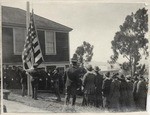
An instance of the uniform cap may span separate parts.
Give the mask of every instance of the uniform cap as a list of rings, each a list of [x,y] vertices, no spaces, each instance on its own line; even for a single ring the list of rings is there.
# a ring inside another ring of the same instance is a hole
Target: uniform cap
[[[108,72],[104,75],[107,77],[111,76],[110,75],[110,72]]]
[[[78,58],[77,54],[74,54],[72,58],[71,59],[72,62],[78,62]]]
[[[92,65],[87,65],[87,67],[86,67],[88,71],[92,71],[93,70]]]
[[[95,66],[94,69],[94,71],[100,71],[101,69],[97,66]]]

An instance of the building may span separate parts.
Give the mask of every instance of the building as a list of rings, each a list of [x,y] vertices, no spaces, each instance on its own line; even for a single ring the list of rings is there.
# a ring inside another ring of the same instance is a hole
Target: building
[[[40,16],[36,15],[34,17],[40,44],[43,55],[44,61],[40,66],[41,67],[46,70],[50,69],[51,70],[55,68],[55,67],[59,67],[62,72],[69,64],[69,58],[70,60],[69,53],[69,33],[72,29],[68,27],[50,20]],[[2,6],[2,61],[3,65],[16,66],[22,66],[22,60],[21,55],[23,50],[24,42],[25,44],[26,32],[26,11],[18,8],[14,8],[10,7]]]

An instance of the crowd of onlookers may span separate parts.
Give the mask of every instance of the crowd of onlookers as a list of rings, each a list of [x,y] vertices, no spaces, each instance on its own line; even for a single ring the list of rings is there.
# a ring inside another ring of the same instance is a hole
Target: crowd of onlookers
[[[124,76],[123,74],[117,73],[112,73],[108,72],[105,74],[103,74],[98,66],[93,67],[89,65],[85,68],[81,67],[79,72],[80,73],[79,77],[80,77],[78,81],[76,81],[76,85],[74,89],[71,92],[75,90],[79,91],[82,95],[83,97],[82,106],[94,106],[100,108],[105,108],[109,110],[116,111],[127,111],[142,110],[146,110],[146,103],[148,86],[148,82],[143,76],[138,74],[138,73],[131,77],[130,75]],[[26,95],[27,83],[27,72],[23,70],[23,69],[20,65],[19,67],[13,66],[14,67],[9,67],[3,68],[3,88],[5,89],[22,88],[22,96]],[[33,93],[34,97],[32,98],[37,99],[37,95],[38,85],[40,85],[40,80],[38,76],[46,76],[45,79],[49,79],[48,81],[52,84],[54,92],[55,92],[57,99],[57,101],[61,101],[61,99],[60,92],[64,92],[59,90],[61,89],[59,88],[65,89],[65,85],[67,81],[67,78],[65,74],[65,72],[63,76],[59,74],[59,70],[57,67],[53,72],[47,71],[49,72],[42,71],[41,70],[35,79],[34,76],[32,81],[31,79]]]
[[[97,67],[94,68],[94,70],[90,64],[87,68],[87,71],[83,77],[82,81],[83,89],[84,94],[83,101],[82,105],[93,105],[93,106],[106,108],[113,111],[127,111],[142,110],[146,110],[146,102],[148,87],[148,82],[142,75],[136,74],[132,77],[129,75],[125,76],[122,74],[118,73],[110,74],[110,72],[108,72],[104,75],[103,76],[100,72],[100,69]]]

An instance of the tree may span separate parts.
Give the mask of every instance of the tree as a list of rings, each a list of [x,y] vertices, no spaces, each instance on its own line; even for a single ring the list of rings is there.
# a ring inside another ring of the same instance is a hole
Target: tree
[[[114,40],[111,41],[112,46],[113,54],[110,58],[111,58],[111,63],[115,63],[119,57],[119,54],[123,55],[122,56],[128,60],[129,68],[129,69],[131,72],[131,76],[134,74],[137,68],[138,65],[139,67],[139,62],[143,55],[145,55],[145,58],[147,58],[149,54],[148,53],[148,40],[145,36],[148,31],[148,16],[147,11],[144,7],[143,9],[139,9],[135,14],[133,12],[131,15],[127,15],[124,22],[120,27],[120,31],[116,32],[115,37],[114,35]],[[143,51],[143,54],[142,53]]]
[[[89,43],[84,41],[82,45],[77,47],[76,52],[75,50],[75,54],[77,54],[79,60],[79,64],[80,62],[83,66],[84,62],[90,62],[92,60],[93,54],[93,50],[94,46]]]

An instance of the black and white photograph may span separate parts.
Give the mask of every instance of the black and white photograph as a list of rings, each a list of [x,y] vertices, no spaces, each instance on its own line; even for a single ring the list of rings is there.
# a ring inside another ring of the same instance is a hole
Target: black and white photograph
[[[147,103],[149,87],[149,31],[148,16],[149,11],[148,4],[143,2],[123,3],[93,1],[47,1],[38,1],[34,0],[30,1],[24,0],[4,0],[0,3],[1,23],[1,72],[1,113],[68,113],[117,113],[140,112],[147,112]]]

